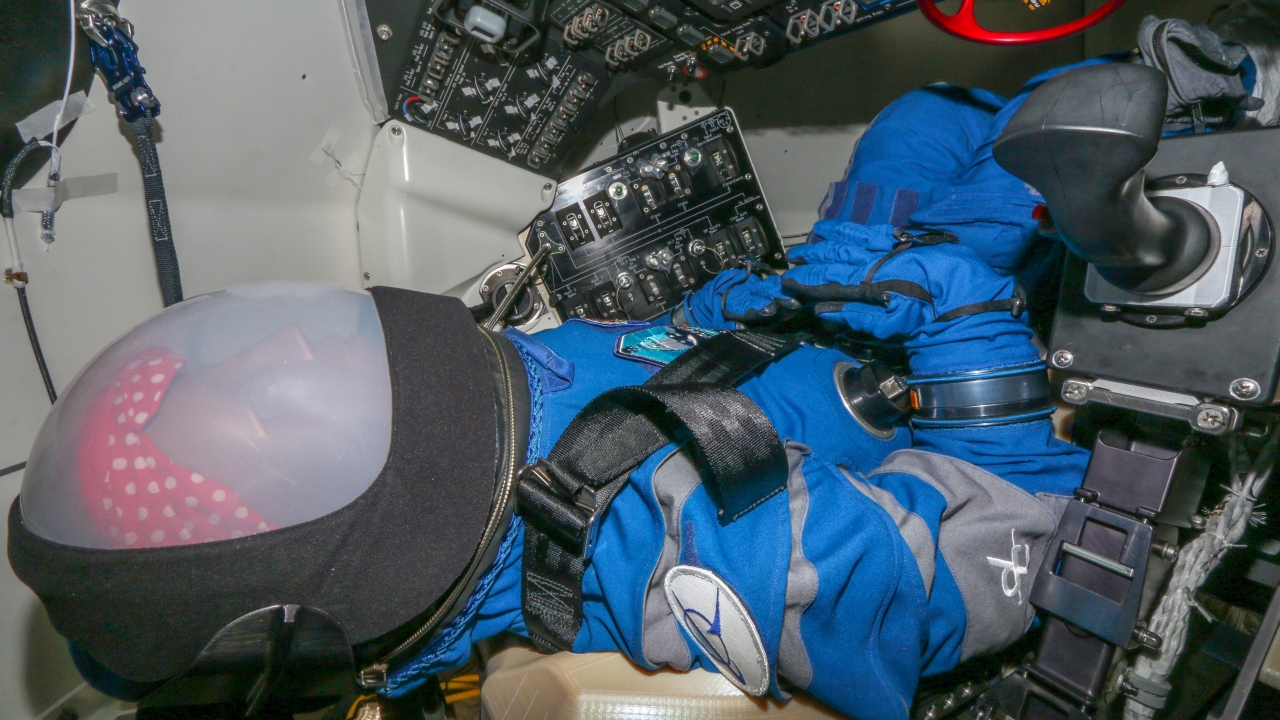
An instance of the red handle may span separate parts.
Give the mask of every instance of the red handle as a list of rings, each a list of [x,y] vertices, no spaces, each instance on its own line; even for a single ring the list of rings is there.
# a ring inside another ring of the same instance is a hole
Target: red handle
[[[978,24],[974,15],[975,0],[961,0],[961,8],[953,15],[943,14],[937,7],[935,0],[918,0],[919,9],[932,23],[948,33],[964,39],[988,44],[1013,45],[1030,44],[1055,40],[1080,32],[1101,22],[1121,8],[1127,0],[1110,0],[1093,12],[1077,20],[1047,29],[1021,32],[999,32],[987,30]]]

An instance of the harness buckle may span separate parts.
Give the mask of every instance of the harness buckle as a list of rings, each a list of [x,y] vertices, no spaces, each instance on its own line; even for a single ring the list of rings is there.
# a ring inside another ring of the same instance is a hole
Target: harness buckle
[[[567,480],[556,467],[542,458],[521,469],[517,477],[517,503],[520,514],[551,536],[562,548],[584,560],[589,560],[594,551],[601,512],[595,489],[588,485]]]
[[[377,690],[386,687],[388,670],[388,665],[384,663],[378,663],[366,667],[360,670],[357,675],[357,683],[362,689],[369,690]]]

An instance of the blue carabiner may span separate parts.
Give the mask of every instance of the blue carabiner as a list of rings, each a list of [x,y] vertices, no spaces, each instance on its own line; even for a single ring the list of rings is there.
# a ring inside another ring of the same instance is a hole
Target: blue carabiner
[[[144,78],[145,70],[138,61],[136,44],[118,25],[98,28],[100,36],[105,43],[96,42],[90,46],[91,63],[103,74],[109,90],[115,99],[119,115],[128,122],[133,122],[149,114],[153,117],[160,114],[160,104]]]

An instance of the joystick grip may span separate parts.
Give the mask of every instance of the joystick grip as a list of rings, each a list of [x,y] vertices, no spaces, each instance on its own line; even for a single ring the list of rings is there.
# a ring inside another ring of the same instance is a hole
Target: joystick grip
[[[1192,203],[1169,197],[1147,198],[1143,191],[1146,166],[1155,155],[1161,137],[1168,89],[1164,73],[1143,65],[1114,63],[1081,67],[1052,77],[1035,90],[1011,119],[993,147],[995,160],[1006,170],[1042,193],[1058,230],[1070,251],[1093,265],[1111,284],[1136,293],[1168,292],[1190,277],[1210,250],[1212,235],[1203,213]]]

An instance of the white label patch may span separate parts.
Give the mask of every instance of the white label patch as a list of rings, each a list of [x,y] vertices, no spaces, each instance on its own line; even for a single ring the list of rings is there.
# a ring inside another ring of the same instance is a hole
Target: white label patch
[[[1023,604],[1022,587],[1022,577],[1028,573],[1028,565],[1031,550],[1029,545],[1016,543],[1015,529],[1011,529],[1011,541],[1012,545],[1010,561],[992,557],[986,558],[989,565],[1001,570],[1001,584],[1003,593],[1007,597],[1012,597],[1016,594],[1019,606]],[[1019,562],[1021,556],[1022,562]]]
[[[664,582],[667,600],[679,624],[712,659],[719,671],[743,692],[753,696],[761,696],[768,692],[770,675],[766,651],[759,632],[746,607],[731,588],[714,573],[698,567],[679,565],[667,572]]]

